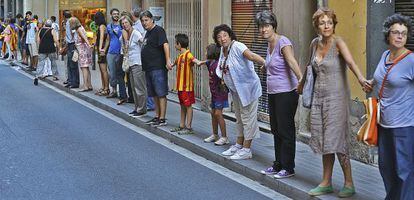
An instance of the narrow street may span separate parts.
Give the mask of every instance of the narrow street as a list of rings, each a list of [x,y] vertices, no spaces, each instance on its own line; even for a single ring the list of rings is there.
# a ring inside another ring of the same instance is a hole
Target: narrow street
[[[287,198],[268,189],[253,189],[248,187],[180,154],[101,114],[77,102],[42,85],[34,86],[31,79],[7,66],[0,65],[0,87],[2,93],[0,99],[0,199],[239,199],[269,199],[269,197],[281,199]],[[263,195],[261,191],[270,190],[272,194]]]

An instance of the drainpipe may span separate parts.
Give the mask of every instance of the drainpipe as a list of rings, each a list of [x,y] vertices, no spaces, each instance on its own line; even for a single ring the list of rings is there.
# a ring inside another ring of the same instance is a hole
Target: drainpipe
[[[328,0],[317,0],[317,7],[319,8],[324,7],[328,7]]]
[[[46,3],[45,8],[45,17],[47,20],[48,16],[48,0],[45,0],[45,5]]]

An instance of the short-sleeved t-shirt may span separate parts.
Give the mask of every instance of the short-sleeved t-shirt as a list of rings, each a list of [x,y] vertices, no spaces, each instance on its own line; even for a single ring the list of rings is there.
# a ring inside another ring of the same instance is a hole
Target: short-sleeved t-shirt
[[[396,128],[414,126],[414,54],[411,53],[395,65],[389,73],[383,90],[382,98],[380,99],[381,113],[380,122],[381,126],[388,128]],[[387,70],[391,65],[385,63],[389,56],[389,51],[383,52],[383,54],[374,74],[375,88],[376,93],[378,94],[382,84],[382,82]]]
[[[36,35],[36,31],[37,23],[33,22],[31,22],[31,23],[27,25],[27,31],[26,40],[26,44],[36,44],[36,38],[35,40]]]
[[[193,73],[192,69],[194,57],[190,50],[186,50],[185,52],[180,54],[176,60],[175,63],[177,67],[177,72],[176,87],[177,91],[193,91],[194,86],[193,83]]]
[[[212,101],[227,101],[228,99],[228,92],[220,91],[218,88],[221,81],[221,78],[217,76],[216,71],[217,66],[218,68],[218,60],[212,60],[214,61],[209,61],[205,64],[208,66],[209,76],[209,84],[210,88],[211,96]]]
[[[117,25],[111,23],[107,25],[107,32],[110,38],[108,53],[113,54],[120,54],[121,52],[121,44],[120,39],[122,35],[122,28],[119,24]]]
[[[298,83],[298,81],[294,73],[286,62],[282,53],[282,49],[287,46],[293,46],[289,39],[284,36],[281,36],[278,42],[274,48],[273,52],[269,52],[269,48],[267,49],[266,64],[265,64],[267,71],[267,88],[268,94],[274,94],[286,92],[289,92],[295,89]]]
[[[147,30],[143,44],[141,53],[142,65],[144,71],[150,71],[154,70],[163,69],[167,70],[165,66],[166,66],[165,54],[164,50],[163,45],[168,42],[165,31],[161,26],[155,25],[155,27],[150,30]]]

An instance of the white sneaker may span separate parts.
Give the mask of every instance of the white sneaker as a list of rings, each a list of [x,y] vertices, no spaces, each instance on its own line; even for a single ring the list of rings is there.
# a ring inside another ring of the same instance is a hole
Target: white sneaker
[[[212,134],[212,135],[204,139],[204,142],[209,143],[214,142],[218,140],[218,135]]]
[[[234,155],[230,157],[230,159],[235,160],[247,159],[251,159],[252,157],[252,153],[250,149],[249,151],[244,148],[239,150],[234,154]]]
[[[241,149],[242,148],[239,148],[234,145],[232,145],[229,149],[223,152],[222,151],[222,155],[226,156],[230,156],[234,155],[237,151]]]
[[[219,146],[229,144],[229,141],[227,137],[221,137],[221,138],[217,140],[214,144]]]

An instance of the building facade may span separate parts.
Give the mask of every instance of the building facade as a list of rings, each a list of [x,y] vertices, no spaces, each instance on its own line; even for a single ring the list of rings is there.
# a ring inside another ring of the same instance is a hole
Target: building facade
[[[357,64],[365,75],[370,78],[374,71],[381,54],[386,48],[385,42],[378,42],[383,40],[382,23],[387,16],[397,12],[414,17],[414,0],[316,0],[312,1],[306,0],[179,0],[137,0],[127,1],[105,0],[1,0],[0,15],[5,17],[9,12],[13,15],[31,10],[35,14],[39,15],[39,19],[47,18],[54,15],[62,19],[62,10],[69,10],[84,23],[89,22],[96,11],[103,11],[109,15],[109,10],[113,8],[129,11],[137,7],[150,10],[154,15],[161,16],[161,20],[156,23],[165,28],[170,45],[171,59],[178,55],[174,48],[174,36],[178,33],[186,33],[190,39],[190,49],[199,60],[204,59],[205,49],[208,44],[213,42],[212,33],[215,26],[223,23],[231,26],[240,41],[244,43],[253,51],[264,57],[266,53],[267,43],[259,35],[254,22],[254,15],[263,10],[270,10],[276,13],[278,21],[278,33],[285,35],[292,41],[296,57],[301,67],[305,66],[308,61],[310,41],[317,35],[312,25],[312,16],[318,7],[325,6],[335,10],[339,21],[336,30],[336,34],[342,37],[346,42]],[[208,72],[205,67],[194,67],[195,91],[199,109],[208,110],[210,99],[208,80]],[[353,75],[349,75],[352,102],[351,109],[352,116],[351,122],[353,138],[361,123],[359,120],[364,110],[359,100],[366,97]],[[368,163],[376,163],[375,154],[375,149],[370,149],[355,143],[353,139],[353,145],[357,147],[352,153],[353,157]],[[263,94],[259,101],[259,120],[268,121],[268,109],[266,87],[266,75],[259,73],[256,66],[263,88]],[[299,107],[297,117],[299,135],[306,140],[309,135],[308,110]],[[171,70],[169,77],[170,90],[174,93],[175,79],[175,71]],[[407,46],[414,51],[414,40],[410,39]]]

